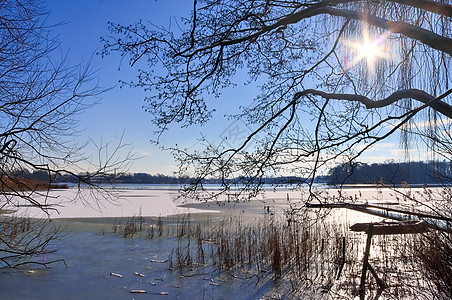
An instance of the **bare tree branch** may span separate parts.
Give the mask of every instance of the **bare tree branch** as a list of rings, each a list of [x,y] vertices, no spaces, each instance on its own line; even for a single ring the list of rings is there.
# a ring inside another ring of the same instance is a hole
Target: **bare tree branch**
[[[415,89],[400,90],[393,93],[384,99],[378,100],[372,100],[364,96],[353,94],[343,94],[327,93],[323,91],[308,89],[295,94],[294,99],[298,99],[309,94],[319,96],[325,99],[330,99],[351,101],[355,101],[364,104],[367,109],[376,108],[380,108],[388,106],[402,99],[410,98],[411,99],[417,100],[431,107],[437,111],[450,118],[452,118],[452,106],[441,100],[452,93],[451,89],[439,97],[435,97],[421,90]]]

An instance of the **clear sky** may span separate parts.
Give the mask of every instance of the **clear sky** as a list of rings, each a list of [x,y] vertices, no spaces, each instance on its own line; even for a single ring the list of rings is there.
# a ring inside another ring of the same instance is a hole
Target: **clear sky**
[[[90,138],[99,144],[101,139],[115,143],[124,131],[124,142],[130,144],[130,149],[136,152],[140,159],[131,167],[130,172],[162,173],[169,175],[177,169],[170,153],[161,151],[159,147],[149,142],[154,137],[149,115],[143,111],[145,93],[139,89],[119,88],[118,79],[128,81],[134,79],[137,70],[131,69],[124,61],[119,71],[120,61],[118,54],[103,58],[96,54],[101,48],[100,37],[107,34],[108,21],[124,24],[132,24],[140,19],[148,20],[157,25],[168,25],[171,17],[188,16],[193,2],[186,0],[164,0],[160,1],[140,0],[80,0],[76,1],[46,0],[45,4],[50,11],[48,24],[65,23],[54,28],[53,33],[58,35],[61,42],[62,55],[67,54],[70,63],[75,64],[91,62],[91,66],[96,69],[100,87],[114,87],[101,96],[100,103],[80,116],[80,126],[85,129],[78,138],[83,141]],[[233,104],[244,105],[251,102],[258,91],[240,86],[226,90],[221,97],[218,121],[210,123],[208,127],[195,127],[182,130],[175,127],[169,134],[163,135],[162,144],[166,146],[189,146],[194,144],[201,133],[217,139],[235,130],[246,130],[245,124],[231,122],[221,118]],[[373,162],[382,162],[389,158],[398,159],[400,151],[397,142],[381,144],[367,155],[362,161]],[[86,148],[87,152],[95,150],[92,148]]]
[[[150,117],[142,110],[145,95],[140,89],[119,88],[118,79],[129,81],[135,76],[135,70],[129,68],[127,63],[123,63],[119,71],[120,59],[116,54],[103,59],[95,53],[101,49],[100,37],[107,34],[108,21],[125,24],[131,24],[140,19],[148,20],[156,24],[168,25],[170,21],[170,16],[180,16],[190,11],[189,1],[109,0],[84,0],[72,1],[48,0],[44,2],[50,12],[48,23],[53,24],[63,23],[52,30],[61,42],[62,55],[67,55],[71,65],[90,62],[99,79],[99,86],[115,88],[101,95],[100,103],[80,116],[80,127],[85,130],[79,136],[80,141],[91,139],[99,144],[101,140],[117,142],[123,132],[125,141],[140,159],[136,161],[130,171],[135,172],[142,172],[171,174],[175,169],[172,157],[169,153],[161,151],[159,147],[149,143],[153,137],[153,129],[150,123]],[[199,136],[200,128],[194,128],[188,131],[175,130],[171,132],[171,138],[164,137],[162,141],[166,146],[172,146],[176,143],[181,145],[193,142],[195,136]],[[86,151],[95,151],[93,147],[88,147]]]
[[[118,80],[130,81],[136,77],[136,69],[130,68],[125,60],[120,66],[120,57],[116,54],[103,58],[96,54],[101,48],[100,37],[108,34],[108,22],[127,24],[132,24],[141,19],[149,21],[157,25],[169,26],[170,22],[174,25],[176,19],[180,21],[180,17],[189,15],[193,2],[186,0],[166,0],[162,1],[134,0],[125,1],[119,0],[86,0],[72,1],[48,0],[44,2],[50,12],[48,24],[63,24],[54,28],[53,32],[61,42],[62,56],[67,54],[70,64],[89,63],[97,72],[100,87],[115,87],[101,96],[100,103],[80,116],[80,127],[84,130],[78,138],[82,141],[90,139],[99,144],[101,140],[116,143],[124,131],[124,140],[140,159],[135,162],[129,171],[136,172],[160,173],[171,175],[177,168],[171,154],[150,142],[154,137],[154,129],[150,122],[150,117],[143,109],[145,93],[139,89],[119,88]],[[215,121],[204,127],[196,126],[184,130],[175,126],[161,138],[161,144],[167,147],[176,146],[188,147],[194,145],[201,134],[218,141],[224,136],[235,130],[244,131],[248,130],[243,123],[231,122],[223,118],[224,114],[231,113],[230,108],[251,103],[257,91],[244,86],[240,86],[224,90],[222,98],[218,100],[219,109]],[[97,150],[93,147],[88,147],[86,151],[95,155]],[[238,105],[230,105],[233,100]]]

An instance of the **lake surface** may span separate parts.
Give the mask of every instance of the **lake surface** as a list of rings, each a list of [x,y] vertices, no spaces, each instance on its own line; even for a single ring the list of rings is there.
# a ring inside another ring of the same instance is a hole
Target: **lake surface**
[[[53,242],[52,247],[59,249],[58,254],[39,258],[43,261],[50,259],[65,258],[68,268],[62,263],[54,263],[50,269],[28,266],[12,270],[8,269],[0,271],[1,284],[0,289],[0,299],[147,299],[159,296],[165,299],[202,299],[203,293],[207,293],[216,299],[221,299],[212,285],[209,276],[204,280],[198,276],[194,285],[194,280],[182,280],[178,271],[169,271],[167,263],[160,262],[168,259],[168,251],[177,247],[177,238],[156,238],[151,241],[146,239],[128,239],[112,234],[102,234],[98,232],[73,232],[67,234],[63,240]],[[146,295],[132,295],[130,290],[146,290]],[[110,275],[112,273],[121,274],[122,278]],[[225,295],[233,295],[230,290]],[[226,292],[223,287],[221,293]],[[159,293],[167,293],[167,296]]]
[[[176,236],[129,238],[124,238],[112,230],[117,218],[126,218],[134,216],[153,217],[166,216],[189,213],[196,217],[197,213],[221,214],[229,213],[243,217],[264,215],[268,214],[266,207],[270,207],[271,213],[282,214],[290,204],[294,207],[301,206],[305,200],[306,192],[289,190],[266,191],[265,195],[250,202],[236,204],[232,203],[221,205],[214,203],[207,203],[189,208],[177,206],[174,201],[177,197],[177,188],[173,186],[168,188],[160,185],[124,185],[117,191],[116,198],[98,198],[94,202],[90,192],[83,190],[81,196],[76,189],[50,191],[50,198],[62,206],[50,216],[64,227],[63,238],[52,241],[50,247],[59,251],[55,254],[40,256],[37,261],[44,262],[65,258],[68,268],[61,262],[54,263],[50,269],[37,265],[28,265],[13,269],[0,269],[0,299],[197,299],[257,299],[279,294],[283,296],[288,293],[288,287],[277,281],[271,275],[263,276],[258,285],[254,276],[232,278],[230,273],[216,270],[214,266],[187,272],[182,276],[177,270],[170,271],[166,261],[171,251],[181,245]],[[338,193],[347,199],[362,199],[372,203],[384,203],[394,201],[398,196],[393,191],[384,189],[352,189],[339,192],[335,189],[325,190],[331,197],[337,197]],[[329,217],[345,224],[357,222],[377,221],[382,219],[360,213],[338,210]],[[19,213],[27,213],[33,216],[40,216],[40,211],[23,206]],[[131,294],[131,290],[144,290],[147,294]],[[121,274],[122,278],[110,274]],[[344,233],[349,229],[345,226]]]

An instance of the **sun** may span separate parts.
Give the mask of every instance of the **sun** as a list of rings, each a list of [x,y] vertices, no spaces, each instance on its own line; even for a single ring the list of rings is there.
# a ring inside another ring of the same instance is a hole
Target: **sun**
[[[362,39],[351,41],[345,41],[345,44],[351,49],[353,53],[356,53],[352,61],[346,64],[349,69],[359,63],[360,61],[365,60],[369,71],[371,74],[375,74],[375,65],[380,59],[384,59],[388,58],[388,50],[385,46],[385,36],[378,36],[374,38],[370,37],[368,31],[363,27]]]

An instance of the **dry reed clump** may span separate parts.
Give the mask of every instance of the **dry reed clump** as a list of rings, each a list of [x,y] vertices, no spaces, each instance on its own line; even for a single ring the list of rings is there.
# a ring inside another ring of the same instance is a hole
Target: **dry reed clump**
[[[144,227],[144,218],[141,216],[138,217],[134,216],[132,217],[127,219],[127,220],[123,226],[121,222],[120,222],[116,224],[113,226],[114,232],[117,232],[122,233],[123,237],[127,238],[131,238],[142,231],[143,231]]]
[[[160,238],[163,234],[163,222],[162,217],[159,217],[156,224],[147,224],[144,217],[140,215],[134,216],[127,219],[123,225],[122,220],[123,219],[115,220],[113,227],[113,232],[121,234],[123,237],[128,238],[138,237],[142,235],[139,235],[146,230],[148,239],[153,239],[156,235]]]
[[[276,280],[281,278],[292,282],[293,289],[305,294],[316,293],[328,293],[333,296],[345,292],[348,296],[357,293],[361,276],[362,264],[366,238],[365,234],[350,232],[348,224],[329,222],[318,222],[300,218],[295,222],[288,223],[283,217],[270,216],[258,218],[255,222],[245,221],[240,218],[225,218],[220,222],[209,226],[197,227],[190,225],[195,231],[180,228],[187,235],[178,235],[181,240],[185,237],[186,247],[178,249],[183,253],[184,263],[179,264],[180,268],[193,267],[193,258],[202,248],[202,254],[210,253],[210,261],[220,270],[227,270],[233,272],[252,272],[257,275],[271,272]],[[383,291],[368,271],[366,282],[366,297],[376,298],[384,292],[384,297],[400,299],[429,299],[433,296],[450,299],[451,276],[452,264],[450,235],[441,239],[427,235],[437,243],[429,242],[430,247],[424,247],[419,235],[388,235],[374,236],[369,261],[379,276],[388,287]],[[425,256],[430,259],[423,264],[431,262],[431,277],[425,276],[428,269],[419,264],[413,249],[425,249]],[[197,240],[197,249],[190,246],[190,236]],[[436,285],[437,289],[431,289],[432,282]]]
[[[244,278],[272,279],[290,284],[296,297],[325,293],[334,298],[338,295],[357,295],[361,274],[366,234],[348,231],[349,223],[320,220],[299,217],[289,223],[284,216],[270,215],[254,217],[230,216],[219,218],[196,219],[189,215],[180,215],[165,218],[151,219],[146,224],[139,217],[129,218],[125,224],[115,225],[116,231],[127,237],[140,236],[140,232],[146,233],[148,238],[159,236],[171,237],[177,240],[178,246],[169,252],[167,261],[169,270],[177,270],[182,275],[210,272],[214,270],[235,276],[245,275]],[[441,255],[447,262],[441,262],[441,267],[448,267],[450,272],[452,259],[439,250],[441,245],[428,244],[432,247],[425,247],[427,242],[416,235],[373,236],[369,262],[379,276],[390,288],[384,290],[384,297],[400,299],[421,298],[428,299],[432,295],[450,295],[440,291],[450,287],[450,278],[441,278],[440,273],[427,275],[427,262],[432,263],[431,268],[441,273],[442,269],[434,265]],[[382,293],[372,275],[368,272],[366,280],[366,297],[375,298]],[[431,260],[421,264],[418,255],[420,253]],[[429,290],[433,282],[439,287],[435,290]],[[412,249],[424,249],[417,254]]]
[[[452,299],[452,232],[433,232],[428,234],[424,234],[419,237],[417,247],[413,247],[412,250],[419,263],[422,267],[425,277],[435,285],[438,292],[437,298]]]
[[[340,231],[327,231],[328,235],[324,235],[326,229],[306,222],[293,223],[289,226],[286,219],[275,216],[259,217],[254,221],[244,220],[239,217],[227,217],[216,223],[202,224],[191,224],[189,217],[183,217],[179,223],[177,233],[179,245],[174,252],[180,272],[187,268],[200,267],[210,264],[218,269],[233,272],[250,272],[257,275],[262,274],[273,274],[273,279],[286,278],[294,282],[303,281],[305,286],[309,286],[315,283],[327,290],[330,289],[344,259],[343,256],[342,243],[336,243],[343,240]],[[172,254],[169,260],[172,264]],[[334,225],[328,229],[335,229]]]

